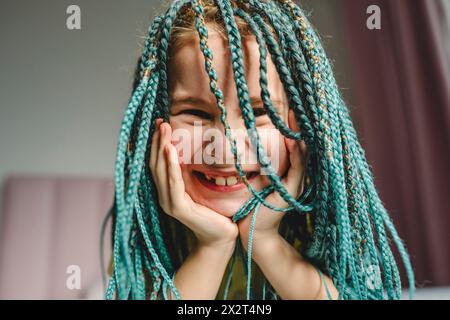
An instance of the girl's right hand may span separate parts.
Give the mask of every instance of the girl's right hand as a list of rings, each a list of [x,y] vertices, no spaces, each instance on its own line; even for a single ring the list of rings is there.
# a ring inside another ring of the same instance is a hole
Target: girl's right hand
[[[239,233],[237,224],[232,221],[231,219],[193,201],[185,189],[181,168],[175,146],[171,144],[172,129],[169,123],[162,122],[162,119],[157,119],[155,132],[152,138],[152,143],[150,159],[150,169],[158,191],[158,196],[159,204],[165,213],[180,221],[194,233],[200,245],[211,247],[215,247],[234,246],[236,240]]]

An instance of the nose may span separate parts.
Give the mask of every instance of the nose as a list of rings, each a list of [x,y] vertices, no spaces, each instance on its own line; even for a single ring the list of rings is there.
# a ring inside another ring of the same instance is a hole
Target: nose
[[[227,167],[234,164],[234,155],[231,148],[231,144],[232,142],[231,137],[233,137],[236,143],[235,146],[238,154],[240,158],[240,162],[245,165],[245,155],[248,154],[247,150],[249,150],[249,141],[248,134],[242,119],[231,119],[229,122],[230,136],[230,140],[227,138],[225,128],[219,118],[214,122],[215,128],[220,134],[220,142],[209,142],[214,144],[214,148],[211,153],[214,158],[216,158],[216,150],[222,155],[222,159],[215,159],[218,161],[217,166],[224,165],[222,168]]]

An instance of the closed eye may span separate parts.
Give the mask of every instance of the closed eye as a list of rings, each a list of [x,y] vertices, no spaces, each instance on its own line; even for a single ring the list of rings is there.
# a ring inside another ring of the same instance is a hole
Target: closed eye
[[[255,117],[258,117],[263,116],[267,114],[266,110],[263,108],[254,108],[253,110]]]
[[[201,110],[195,109],[188,109],[181,111],[180,114],[185,114],[183,113],[189,114],[205,119],[212,119],[212,116],[208,113]]]
[[[201,110],[195,109],[187,109],[180,112],[178,113],[181,114],[189,114],[205,119],[211,119],[214,117],[213,116],[206,112]],[[253,110],[255,117],[259,117],[267,115],[267,113],[265,109],[261,107],[262,108],[254,108]]]

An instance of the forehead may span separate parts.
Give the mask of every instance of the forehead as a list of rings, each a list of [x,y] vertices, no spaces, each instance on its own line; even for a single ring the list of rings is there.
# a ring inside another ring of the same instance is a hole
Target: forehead
[[[211,102],[211,104],[215,104],[216,100],[210,89],[210,80],[208,75],[205,70],[205,62],[204,57],[200,49],[200,43],[197,35],[194,35],[175,51],[168,64],[169,91],[171,99],[175,99],[185,96],[200,96],[204,99]],[[234,105],[238,102],[236,86],[234,79],[228,42],[215,32],[211,31],[208,40],[208,45],[213,54],[212,66],[216,72],[218,79],[218,85],[224,96],[226,105]],[[250,95],[250,97],[260,97],[260,56],[257,42],[254,36],[242,38],[242,47],[244,58],[244,71]],[[271,99],[286,102],[287,98],[276,68],[271,59],[270,53],[266,57],[268,87]]]

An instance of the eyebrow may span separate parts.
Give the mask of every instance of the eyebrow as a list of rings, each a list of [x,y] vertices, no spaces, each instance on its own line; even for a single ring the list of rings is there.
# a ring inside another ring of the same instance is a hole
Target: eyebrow
[[[188,96],[184,97],[176,97],[172,99],[171,105],[174,106],[182,104],[186,104],[196,106],[216,106],[216,102],[210,101],[207,100],[201,97],[191,96]],[[261,97],[257,96],[255,96],[250,98],[250,102],[252,105],[259,104],[263,104]],[[284,105],[283,101],[279,99],[270,99],[274,105],[278,106],[279,107]]]

